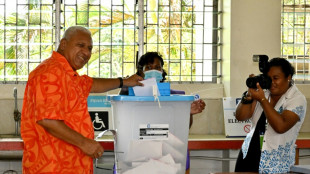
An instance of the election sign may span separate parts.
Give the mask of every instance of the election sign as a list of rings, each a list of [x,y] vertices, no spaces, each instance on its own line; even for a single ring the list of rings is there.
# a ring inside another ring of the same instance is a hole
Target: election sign
[[[239,102],[241,99],[242,98],[224,97],[223,100],[224,119],[225,133],[226,137],[245,137],[247,133],[249,133],[251,127],[251,123],[250,120],[242,121],[238,121],[235,117],[235,113],[236,107]]]

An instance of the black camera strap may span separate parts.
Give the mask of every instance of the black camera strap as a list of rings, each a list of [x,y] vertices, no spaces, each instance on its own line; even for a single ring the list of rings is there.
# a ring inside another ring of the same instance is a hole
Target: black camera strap
[[[264,135],[266,130],[266,117],[264,112],[263,111],[258,122],[257,123],[255,130],[255,131],[258,130],[259,135]]]
[[[259,170],[259,166],[261,154],[260,143],[260,133],[265,132],[266,118],[264,112],[263,112],[260,117],[255,128],[255,130],[251,139],[251,141],[248,148],[248,152],[245,158],[243,158],[242,150],[241,152],[240,150],[237,160],[236,165],[235,172],[258,172]]]

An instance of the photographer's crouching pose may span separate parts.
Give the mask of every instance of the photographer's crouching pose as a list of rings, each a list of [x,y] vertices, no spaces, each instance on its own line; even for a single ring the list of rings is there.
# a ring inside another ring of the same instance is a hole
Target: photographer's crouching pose
[[[294,68],[286,59],[280,58],[273,58],[268,62],[264,72],[270,78],[271,84],[269,87],[263,90],[261,82],[256,82],[256,88],[251,87],[243,94],[241,102],[238,105],[236,111],[236,117],[239,121],[250,119],[252,123],[251,130],[247,135],[244,141],[237,160],[235,171],[240,172],[278,173],[285,173],[290,171],[291,166],[293,166],[295,162],[295,143],[300,129],[304,120],[307,105],[305,97],[293,83],[292,78],[295,72]],[[250,78],[254,76],[251,74]]]

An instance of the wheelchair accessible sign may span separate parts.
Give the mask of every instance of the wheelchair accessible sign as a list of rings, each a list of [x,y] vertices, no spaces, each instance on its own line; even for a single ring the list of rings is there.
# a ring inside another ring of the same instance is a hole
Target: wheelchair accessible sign
[[[93,125],[94,131],[103,131],[111,128],[110,126],[112,125],[111,104],[109,100],[108,101],[107,96],[89,96],[87,100],[88,105],[88,109]]]

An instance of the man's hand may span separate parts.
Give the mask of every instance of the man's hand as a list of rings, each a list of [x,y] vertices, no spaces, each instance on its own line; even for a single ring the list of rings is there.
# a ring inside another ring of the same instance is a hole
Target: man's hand
[[[91,139],[85,138],[82,144],[79,148],[87,155],[93,158],[97,158],[101,157],[104,151],[103,147],[99,144],[101,143],[96,142],[96,141]]]
[[[133,75],[128,78],[124,79],[123,80],[123,86],[131,87],[136,86],[143,86],[143,85],[140,81],[144,80],[143,79],[142,77],[136,74]]]
[[[36,123],[41,126],[48,132],[55,137],[60,139],[79,148],[87,155],[93,158],[96,158],[101,157],[104,151],[103,147],[97,142],[94,140],[87,138],[83,136],[66,125],[63,120],[59,120],[43,119],[45,120],[40,120]]]
[[[118,88],[120,85],[120,79],[116,78],[112,79],[106,78],[93,78],[93,83],[90,92],[95,93],[101,93],[106,92],[110,90]],[[126,79],[123,79],[123,86],[143,86],[143,84],[139,82],[143,80],[143,78],[135,74],[133,75]]]

